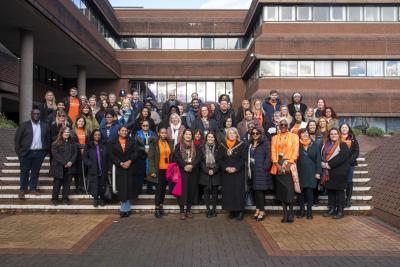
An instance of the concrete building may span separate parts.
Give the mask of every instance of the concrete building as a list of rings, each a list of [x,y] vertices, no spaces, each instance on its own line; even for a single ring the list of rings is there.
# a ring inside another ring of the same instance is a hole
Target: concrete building
[[[183,101],[190,99],[191,92],[197,91],[204,101],[215,101],[220,93],[230,94],[236,107],[243,98],[266,98],[271,89],[278,90],[284,102],[290,102],[291,93],[299,91],[304,95],[304,103],[314,107],[318,98],[324,98],[337,112],[341,118],[355,126],[378,126],[388,131],[400,130],[400,4],[398,0],[254,0],[248,10],[150,10],[138,8],[112,8],[107,0],[18,0],[0,2],[0,109],[13,118],[27,118],[32,102],[40,102],[46,90],[52,89],[58,98],[64,97],[71,85],[77,85],[80,93],[95,94],[102,91],[117,92],[122,88],[139,90],[142,96],[155,96],[159,102],[164,101],[169,91],[176,91],[178,97]]]

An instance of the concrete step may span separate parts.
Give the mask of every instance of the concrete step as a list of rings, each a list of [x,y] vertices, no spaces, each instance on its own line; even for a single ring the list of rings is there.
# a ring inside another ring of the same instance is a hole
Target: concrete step
[[[20,169],[2,169],[2,173],[7,174],[20,174]],[[49,169],[41,169],[39,173],[42,174],[47,174],[49,173]]]
[[[19,161],[18,157],[16,156],[6,156],[6,160],[9,161]],[[50,157],[46,156],[48,157],[44,157],[46,158],[43,160],[48,161],[50,160]]]
[[[353,189],[353,191],[358,191],[356,192],[364,191],[362,192],[368,191],[372,188],[370,186],[366,186],[360,187],[354,186]]]
[[[20,163],[18,162],[6,162],[3,164],[7,167],[19,167],[20,165]],[[45,167],[49,167],[50,165],[50,163],[48,162],[43,162],[42,164],[42,168]]]
[[[368,174],[368,171],[362,170],[355,170],[354,173],[354,175],[361,174]]]

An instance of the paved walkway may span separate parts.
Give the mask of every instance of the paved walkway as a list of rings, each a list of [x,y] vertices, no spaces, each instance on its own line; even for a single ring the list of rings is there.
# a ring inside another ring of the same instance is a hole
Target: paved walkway
[[[313,221],[297,220],[291,225],[281,225],[279,216],[271,216],[261,223],[254,222],[248,219],[242,222],[227,219],[224,213],[213,219],[206,219],[203,214],[197,214],[193,220],[179,221],[176,214],[172,214],[161,220],[157,220],[150,214],[133,215],[125,220],[113,215],[69,214],[21,214],[19,215],[1,215],[0,220],[0,258],[1,266],[175,266],[352,266],[400,266],[400,231],[369,217],[349,216],[340,221],[324,218],[317,215]]]

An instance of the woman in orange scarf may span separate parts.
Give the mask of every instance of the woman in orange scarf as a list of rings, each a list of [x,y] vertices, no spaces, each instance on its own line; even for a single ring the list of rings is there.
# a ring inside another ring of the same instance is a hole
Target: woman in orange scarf
[[[349,149],[345,142],[341,142],[338,129],[332,128],[329,132],[327,140],[322,149],[322,161],[321,165],[323,169],[321,184],[325,185],[328,191],[328,211],[324,213],[324,217],[333,216],[334,219],[340,219],[344,217],[344,209],[345,199],[344,190],[346,189],[348,172],[349,172]]]
[[[290,169],[290,164],[295,164],[299,153],[299,140],[298,136],[288,131],[288,123],[286,119],[281,119],[279,123],[279,128],[280,132],[272,138],[271,149],[272,166],[271,170],[271,174],[276,175],[276,192],[278,200],[282,201],[283,213],[282,223],[290,223],[294,221],[293,207],[295,190]]]

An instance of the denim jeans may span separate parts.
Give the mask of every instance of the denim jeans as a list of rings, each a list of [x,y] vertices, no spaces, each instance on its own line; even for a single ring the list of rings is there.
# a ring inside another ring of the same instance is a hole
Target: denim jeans
[[[127,212],[131,210],[131,205],[130,200],[126,200],[128,201],[121,202],[120,211],[123,212]]]
[[[46,151],[38,151],[30,150],[27,155],[19,157],[20,163],[20,191],[27,191],[29,185],[29,190],[36,191],[39,176],[39,172],[41,168],[44,159],[46,155]]]

